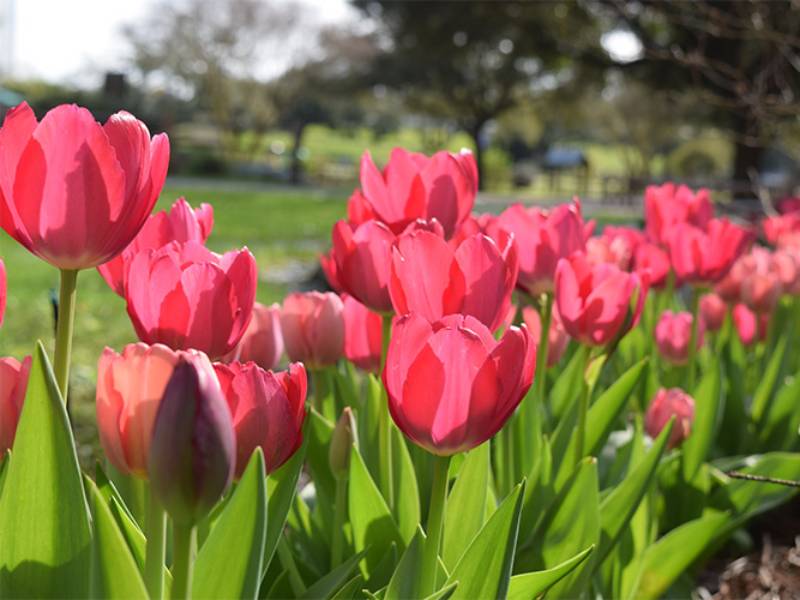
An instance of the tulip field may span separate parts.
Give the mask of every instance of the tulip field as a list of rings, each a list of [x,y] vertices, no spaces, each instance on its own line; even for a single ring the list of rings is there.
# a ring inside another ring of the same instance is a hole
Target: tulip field
[[[170,142],[124,111],[99,124],[87,109],[64,104],[39,117],[24,103],[8,112],[0,130],[0,346],[14,355],[0,357],[0,598],[281,598],[380,599],[690,598],[708,561],[745,550],[756,517],[779,510],[800,490],[800,358],[792,346],[800,333],[800,209],[794,201],[749,222],[733,218],[705,190],[672,183],[647,187],[641,203],[643,227],[599,225],[583,215],[580,199],[546,209],[516,203],[495,214],[474,213],[479,173],[470,152],[419,154],[396,148],[383,166],[363,152],[358,189],[346,197],[248,199],[166,188]],[[283,251],[318,259],[331,291],[294,291],[264,274]],[[43,301],[57,280],[52,305]]]

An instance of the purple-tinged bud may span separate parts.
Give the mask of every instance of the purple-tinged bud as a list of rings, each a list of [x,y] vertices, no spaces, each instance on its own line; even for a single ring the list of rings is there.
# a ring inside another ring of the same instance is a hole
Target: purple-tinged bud
[[[350,407],[345,407],[333,431],[329,449],[329,462],[332,473],[336,479],[346,479],[348,475],[351,452],[355,437],[355,421]]]
[[[204,354],[198,353],[180,358],[166,387],[155,419],[148,464],[148,471],[152,491],[175,522],[194,524],[208,513],[226,491],[232,480],[235,464],[235,435],[228,407],[211,364]]]

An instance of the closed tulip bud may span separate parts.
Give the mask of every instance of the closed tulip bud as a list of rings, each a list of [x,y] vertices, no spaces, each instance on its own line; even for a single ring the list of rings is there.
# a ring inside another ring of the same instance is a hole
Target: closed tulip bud
[[[305,368],[302,364],[292,363],[287,371],[274,373],[251,362],[245,364],[234,362],[228,365],[219,363],[213,365],[231,414],[236,437],[236,477],[241,477],[256,447],[262,447],[267,473],[273,472],[286,462],[302,444],[302,427],[306,415],[305,404],[307,388],[307,378]]]
[[[668,448],[674,448],[680,445],[690,434],[695,412],[695,404],[693,398],[679,388],[673,388],[669,389],[661,388],[652,400],[647,410],[645,421],[645,428],[648,434],[653,438],[657,437],[674,416],[675,420],[668,443]]]
[[[250,321],[255,298],[257,279],[255,260],[249,250],[232,251],[220,256],[194,241],[183,243],[173,242],[157,250],[142,251],[135,256],[128,272],[128,285],[126,289],[127,310],[140,340],[147,343],[162,343],[176,350],[197,349],[214,358],[223,356],[232,350],[240,340]]]
[[[744,346],[749,346],[756,342],[765,340],[769,323],[769,313],[763,313],[759,315],[755,313],[743,304],[738,304],[733,307],[731,316],[738,335],[741,341]]]
[[[653,288],[660,289],[665,287],[671,268],[669,256],[661,247],[651,243],[645,242],[638,247],[635,253],[634,260],[634,270],[641,275],[647,270],[650,284]]]
[[[569,342],[569,337],[564,328],[563,324],[555,306],[552,311],[548,339],[547,367],[553,367],[560,361],[564,353]],[[538,311],[534,308],[530,306],[525,306],[522,312],[524,322],[534,340],[539,340],[541,333],[541,319]]]
[[[718,294],[712,293],[707,293],[702,296],[699,303],[699,308],[702,321],[708,331],[717,331],[722,327],[728,308],[727,304]]]
[[[291,360],[305,363],[310,369],[333,365],[343,356],[345,344],[345,326],[343,314],[344,307],[341,298],[333,292],[290,293],[283,301],[280,318],[286,352]]]
[[[181,356],[167,385],[155,418],[148,462],[148,471],[152,492],[174,521],[192,525],[206,515],[220,499],[231,483],[236,465],[236,441],[230,413],[213,368],[205,355]]]
[[[241,339],[235,348],[223,358],[223,362],[254,362],[263,369],[269,370],[277,367],[283,354],[284,346],[280,323],[281,306],[276,303],[268,306],[255,302],[251,320]]]
[[[39,123],[26,102],[7,112],[0,134],[0,147],[4,148],[0,174],[0,227],[31,252],[57,268],[74,270],[96,267],[123,251],[138,233],[154,206],[165,180],[169,158],[169,144],[166,135],[160,134],[152,138],[145,125],[127,112],[117,112],[101,126],[88,110],[74,105],[60,105],[49,111]]]
[[[752,241],[752,233],[747,230],[724,219],[711,219],[705,231],[687,223],[680,223],[674,226],[668,234],[668,240],[671,263],[676,274],[680,279],[693,283],[705,284],[718,282],[728,273],[735,262],[744,252]]]
[[[345,328],[345,357],[358,367],[366,371],[379,373],[383,347],[383,325],[381,315],[372,311],[349,295],[342,296],[343,304],[343,313]]]
[[[388,395],[390,412],[398,428],[414,442],[434,454],[447,456],[468,450],[481,444],[498,432],[517,407],[533,380],[536,350],[535,343],[526,328],[511,327],[499,340],[495,340],[489,329],[474,317],[459,315],[450,315],[435,323],[413,313],[395,319],[383,379]]]
[[[5,267],[4,263],[0,258],[0,327],[3,323],[7,299],[7,279]]]
[[[778,265],[774,262],[771,251],[761,247],[755,247],[740,260],[744,274],[741,283],[741,299],[749,308],[757,313],[771,312],[778,302],[783,291]]]
[[[669,362],[676,364],[684,364],[688,360],[693,319],[692,314],[686,311],[675,313],[667,309],[662,314],[655,328],[656,345],[661,355]],[[696,348],[700,348],[703,344],[704,322],[700,320],[698,326],[698,333],[696,343]]]
[[[125,296],[125,284],[130,263],[137,254],[144,250],[154,250],[173,242],[182,242],[193,241],[203,244],[213,229],[213,208],[207,204],[203,204],[194,211],[184,198],[179,198],[173,205],[169,212],[162,211],[150,216],[134,239],[118,256],[97,267],[98,271],[114,292],[123,297]]]
[[[355,421],[350,407],[345,407],[333,431],[329,448],[329,462],[331,471],[336,479],[344,479],[348,478],[351,451],[355,438]]]
[[[669,181],[661,186],[648,186],[645,192],[645,211],[646,231],[651,240],[657,243],[666,243],[671,230],[676,224],[686,223],[702,229],[706,227],[713,216],[713,208],[708,190],[704,188],[694,192],[685,185],[677,186]]]
[[[13,443],[27,388],[31,364],[31,357],[27,356],[21,363],[12,357],[6,357],[0,358],[0,461],[7,451],[13,447]]]

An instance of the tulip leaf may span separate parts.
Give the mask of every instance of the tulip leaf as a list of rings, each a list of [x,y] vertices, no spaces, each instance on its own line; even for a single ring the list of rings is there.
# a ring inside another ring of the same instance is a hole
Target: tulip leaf
[[[501,504],[471,542],[450,574],[446,584],[459,583],[451,598],[467,599],[484,598],[502,598],[506,596],[509,587],[517,542],[524,486],[524,482],[517,485]]]
[[[773,393],[777,382],[783,369],[783,360],[787,343],[787,336],[782,336],[772,353],[753,396],[751,411],[752,419],[754,423],[759,424],[767,411],[773,397]]]
[[[403,435],[397,427],[391,427],[393,447],[392,457],[393,463],[394,489],[402,492],[396,494],[395,512],[397,524],[404,544],[410,543],[420,522],[420,504],[417,480],[412,459]]]
[[[441,589],[426,597],[424,600],[448,600],[454,593],[458,586],[458,582],[456,581],[445,586]]]
[[[509,600],[530,600],[538,597],[566,576],[585,560],[595,548],[590,546],[575,556],[550,569],[516,575],[511,578],[507,598]]]
[[[302,470],[307,444],[304,442],[291,458],[278,469],[267,477],[268,507],[267,530],[265,544],[263,570],[266,571],[274,555],[279,538],[285,526],[288,514],[295,498],[299,477]]]
[[[361,552],[354,555],[309,587],[301,597],[310,600],[324,598],[332,598],[343,585],[345,585],[353,572],[357,567],[359,562],[363,557],[365,553]]]
[[[422,570],[423,550],[426,538],[419,525],[416,532],[401,558],[384,594],[384,600],[398,600],[418,597],[419,593],[417,587],[420,581],[420,575]]]
[[[267,520],[267,498],[264,459],[261,449],[257,448],[250,460],[226,507],[215,523],[196,558],[193,582],[193,598],[256,598],[261,580]]]
[[[357,574],[343,585],[331,598],[331,600],[352,600],[359,597],[358,592],[363,587],[364,581],[362,574]]]
[[[573,354],[567,364],[559,374],[548,395],[548,402],[552,413],[557,422],[560,422],[564,415],[575,402],[583,384],[583,371],[587,355],[579,347]]]
[[[800,427],[800,404],[797,400],[800,396],[800,373],[798,373],[777,391],[772,403],[762,418],[761,425],[756,427],[760,448],[771,448],[794,449],[800,441],[798,434]]]
[[[697,386],[693,395],[695,403],[695,417],[690,434],[684,442],[682,447],[683,457],[683,471],[684,477],[687,482],[691,481],[706,458],[712,445],[717,424],[721,400],[721,378],[719,364],[713,361]]]
[[[0,507],[0,596],[52,598],[84,597],[88,595],[91,554],[90,517],[68,417],[51,368],[41,343],[37,343],[25,398],[7,471]]]
[[[320,511],[320,515],[329,530],[333,521],[333,507],[335,500],[335,479],[330,469],[329,448],[334,428],[334,424],[313,409],[309,410],[304,432],[306,437],[307,443],[306,457],[316,492],[317,502],[314,508]]]
[[[472,540],[484,524],[488,494],[479,493],[489,487],[490,467],[490,445],[485,443],[468,452],[447,500],[442,553],[442,558],[448,569],[453,569]]]
[[[91,597],[102,598],[146,598],[147,594],[137,563],[131,553],[127,543],[103,495],[92,480],[87,477],[85,480],[91,505],[93,520],[93,560]]]

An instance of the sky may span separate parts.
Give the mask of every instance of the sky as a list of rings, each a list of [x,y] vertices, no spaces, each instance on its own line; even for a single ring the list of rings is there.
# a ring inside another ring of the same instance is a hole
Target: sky
[[[13,74],[17,77],[32,77],[61,82],[99,83],[104,71],[118,69],[124,65],[126,48],[119,31],[123,25],[139,20],[146,12],[153,0],[0,0],[0,6],[14,4]],[[352,13],[346,0],[299,0],[310,7],[322,22],[333,23],[347,20]]]

